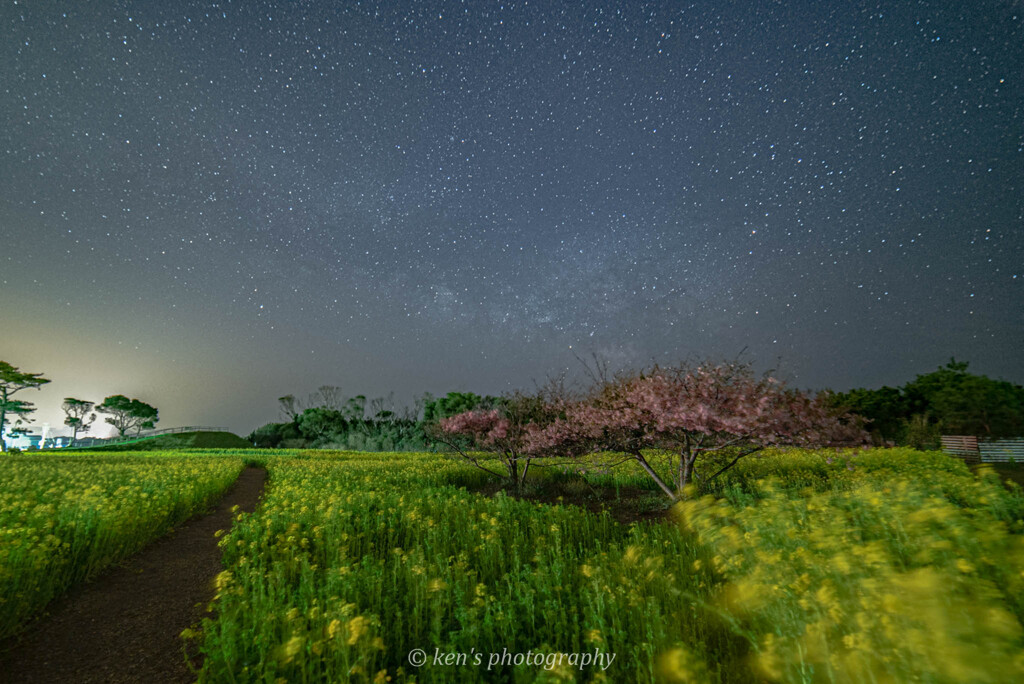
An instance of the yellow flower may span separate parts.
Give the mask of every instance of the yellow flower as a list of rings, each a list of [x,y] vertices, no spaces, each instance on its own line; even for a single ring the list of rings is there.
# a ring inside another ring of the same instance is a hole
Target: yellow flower
[[[363,634],[367,631],[369,622],[364,616],[357,616],[348,621],[347,629],[349,636],[347,641],[348,645],[355,645]]]
[[[282,660],[287,663],[292,661],[299,653],[303,647],[304,641],[302,637],[295,635],[289,641],[285,643],[282,649]]]
[[[975,568],[970,562],[962,558],[958,558],[956,562],[956,566],[961,573],[968,574],[974,572]]]
[[[754,669],[763,677],[772,681],[778,681],[782,679],[783,674],[782,669],[783,663],[776,650],[776,644],[774,634],[766,634],[762,640],[762,647],[760,652],[755,655],[753,661]]]
[[[214,580],[214,585],[217,591],[221,591],[231,583],[232,577],[232,573],[226,570],[219,573]]]
[[[707,670],[704,662],[687,648],[683,646],[679,646],[660,655],[657,660],[656,667],[659,681],[665,682],[669,684],[676,684],[703,683],[709,681]]]
[[[327,633],[329,638],[333,639],[337,634],[339,630],[341,625],[340,621],[336,619],[332,619],[327,628]]]

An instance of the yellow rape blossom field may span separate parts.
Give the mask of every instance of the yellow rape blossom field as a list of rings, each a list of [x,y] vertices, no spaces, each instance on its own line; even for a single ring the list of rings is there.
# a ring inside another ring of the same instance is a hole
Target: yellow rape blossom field
[[[679,503],[665,522],[624,525],[589,510],[472,493],[483,476],[463,463],[428,454],[279,453],[266,459],[271,481],[261,509],[239,519],[223,541],[225,570],[218,580],[217,613],[198,637],[207,657],[201,681],[372,681],[955,682],[1024,680],[1022,496],[990,475],[977,476],[943,454],[903,450],[775,452],[744,462],[716,492]],[[616,655],[609,668],[488,664],[488,655],[503,652],[567,654],[594,652]],[[645,483],[628,467],[589,477],[597,485]],[[410,662],[416,648],[429,655],[423,665]],[[446,664],[445,654],[468,654],[467,660]]]
[[[96,458],[93,475],[54,458],[52,473],[38,462],[12,461],[22,479],[39,466],[35,485],[3,489],[4,583],[21,577],[43,559],[77,565],[46,545],[58,526],[60,502],[70,494],[82,518],[93,505],[80,497],[92,486],[133,488],[117,504],[96,494],[96,505],[126,511],[108,518],[115,528],[127,530],[154,492],[142,482],[172,490],[186,480],[196,487],[232,480],[244,460],[266,466],[269,477],[261,505],[252,513],[239,513],[220,543],[224,560],[209,618],[183,635],[205,656],[200,682],[993,682],[1024,681],[1024,497],[1019,487],[1002,483],[990,472],[975,473],[942,453],[879,448],[862,451],[776,451],[743,461],[710,492],[693,491],[661,520],[624,524],[605,513],[494,494],[486,475],[461,461],[437,454],[296,451],[194,452],[189,456]],[[578,475],[573,467],[538,468],[533,486],[562,477],[583,478],[585,487],[650,487],[641,473],[626,466]],[[10,542],[19,523],[12,509],[27,517],[19,525],[37,531]],[[500,656],[519,653],[544,658],[520,663]],[[152,507],[163,511],[177,491]]]
[[[244,463],[238,458],[181,456],[170,452],[154,457],[109,453],[101,455],[4,455],[0,460],[0,638],[12,634],[34,613],[74,583],[90,578],[111,564],[124,559],[218,499],[239,474]]]

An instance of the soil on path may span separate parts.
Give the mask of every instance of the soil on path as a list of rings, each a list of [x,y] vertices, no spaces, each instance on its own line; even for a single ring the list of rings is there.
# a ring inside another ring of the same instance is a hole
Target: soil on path
[[[267,473],[264,469],[245,468],[212,513],[194,518],[88,584],[80,586],[50,605],[48,615],[21,634],[0,645],[0,683],[130,683],[189,682],[196,681],[185,660],[180,632],[198,622],[214,594],[212,581],[222,568],[216,531],[231,528],[233,505],[252,512],[258,502]]]

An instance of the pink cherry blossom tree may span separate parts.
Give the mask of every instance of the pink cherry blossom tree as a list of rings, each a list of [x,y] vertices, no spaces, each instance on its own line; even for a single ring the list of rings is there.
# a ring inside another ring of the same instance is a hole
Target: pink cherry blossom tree
[[[823,400],[789,388],[771,376],[756,377],[748,366],[737,364],[705,364],[694,367],[654,368],[646,372],[624,376],[598,386],[587,397],[562,407],[558,418],[545,427],[536,426],[528,430],[523,448],[533,456],[558,455],[579,458],[596,451],[614,452],[635,460],[671,500],[679,499],[693,479],[701,457],[713,466],[714,472],[703,472],[702,484],[709,483],[747,456],[772,446],[789,445],[814,446],[861,443],[867,436],[850,416],[837,414]],[[652,449],[668,450],[672,455],[670,473],[659,472],[643,452]]]
[[[517,491],[521,490],[532,462],[536,455],[525,450],[526,438],[531,432],[551,423],[554,418],[557,402],[552,399],[556,381],[532,395],[517,392],[498,399],[498,407],[490,410],[471,410],[440,420],[432,436],[446,445],[476,467],[500,478],[507,480]],[[484,463],[480,456],[480,451],[497,457],[505,472],[501,474]]]

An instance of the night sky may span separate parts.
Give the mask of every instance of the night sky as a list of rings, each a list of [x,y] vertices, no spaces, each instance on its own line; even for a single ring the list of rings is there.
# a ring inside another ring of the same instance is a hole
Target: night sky
[[[339,2],[67,2],[2,0],[0,21],[0,359],[54,380],[44,391],[18,396],[38,403],[37,423],[61,424],[60,398],[132,395],[161,408],[161,426],[225,425],[242,434],[277,417],[276,397],[329,384],[373,397],[394,391],[401,402],[425,391],[499,393],[579,365],[572,355],[600,354],[615,366],[737,355],[804,388],[898,385],[955,357],[990,376],[1024,383],[1024,6],[1017,0],[957,2]]]

